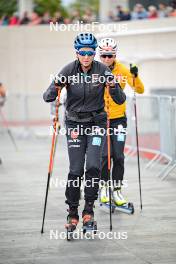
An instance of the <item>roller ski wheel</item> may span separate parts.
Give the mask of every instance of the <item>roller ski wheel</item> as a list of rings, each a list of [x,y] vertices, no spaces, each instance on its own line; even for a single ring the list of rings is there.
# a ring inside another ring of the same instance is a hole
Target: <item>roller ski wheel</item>
[[[131,210],[131,214],[134,214],[135,211],[133,203],[128,203],[128,208]]]
[[[134,214],[134,207],[133,203],[129,203],[131,202],[124,204],[120,206],[115,205],[117,206],[114,208],[118,211],[128,214]]]
[[[83,229],[83,234],[84,234],[88,232],[92,232],[92,230],[95,235],[97,232],[97,223],[98,222],[94,221],[94,219],[92,215],[84,215],[83,220],[83,226],[82,231]]]
[[[72,218],[68,216],[67,221],[67,225],[66,223],[65,227],[67,231],[67,241],[69,241],[73,240],[73,232],[76,230],[78,222],[78,219],[74,218]]]
[[[135,211],[133,203],[127,203],[120,206],[116,205],[113,203],[112,202],[111,209],[113,214],[115,211],[115,210],[128,214],[134,214]],[[109,203],[100,203],[101,208],[103,206],[104,206],[109,209],[110,205]]]
[[[107,203],[103,203],[101,202],[99,203],[100,207],[104,207],[103,206],[109,209],[110,207],[110,203],[109,202]],[[114,213],[115,211],[116,206],[112,201],[111,208],[111,212]]]

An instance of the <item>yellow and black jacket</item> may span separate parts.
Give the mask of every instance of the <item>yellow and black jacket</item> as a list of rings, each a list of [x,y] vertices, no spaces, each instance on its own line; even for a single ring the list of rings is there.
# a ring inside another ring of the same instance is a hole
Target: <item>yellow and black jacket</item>
[[[127,82],[137,93],[142,94],[144,91],[144,86],[142,82],[138,76],[137,78],[136,76],[135,81],[133,86],[133,78],[134,78],[130,71],[126,66],[121,63],[117,61],[115,61],[114,67],[112,71],[113,74],[118,78],[121,88],[124,89]],[[113,100],[110,95],[109,102],[109,111],[110,119],[114,119],[123,117],[125,116],[126,106],[126,102],[120,105],[119,105],[113,101]],[[107,99],[107,92],[106,90],[104,95],[105,103],[105,109],[106,111]]]

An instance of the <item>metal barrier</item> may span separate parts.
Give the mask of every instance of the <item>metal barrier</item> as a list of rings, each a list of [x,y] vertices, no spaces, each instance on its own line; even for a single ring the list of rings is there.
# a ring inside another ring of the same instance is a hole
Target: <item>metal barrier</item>
[[[145,168],[146,170],[151,168],[159,162],[164,159],[167,163],[157,176],[165,179],[168,175],[176,166],[176,97],[166,96],[137,96],[137,106],[138,122],[139,138],[140,152],[144,152],[149,154],[149,155],[153,154],[152,158],[147,164]],[[130,149],[127,153],[127,160],[136,153],[136,141],[135,126],[134,107],[133,98],[131,97],[127,99],[127,108],[128,128],[127,145]]]
[[[146,153],[150,159],[145,168],[145,170],[150,169],[164,159],[168,162],[167,163],[157,176],[165,179],[170,172],[176,167],[176,97],[166,96],[158,96],[154,95],[150,96],[142,95],[137,95],[136,99],[137,101],[138,128],[139,132],[139,140],[140,152]],[[32,94],[28,95],[16,94],[10,94],[5,105],[2,109],[10,126],[22,126],[28,130],[30,126],[46,126],[50,124],[50,104],[43,103],[42,94]],[[128,129],[127,142],[126,146],[128,150],[126,153],[126,160],[136,154],[136,140],[135,127],[134,104],[133,97],[127,97],[127,107]],[[0,122],[2,124],[1,119]]]
[[[167,165],[158,175],[160,178],[161,176],[163,181],[168,175],[176,166],[176,97],[160,97],[160,113],[161,113],[160,117],[161,145],[161,154],[165,155],[167,156],[169,161]]]

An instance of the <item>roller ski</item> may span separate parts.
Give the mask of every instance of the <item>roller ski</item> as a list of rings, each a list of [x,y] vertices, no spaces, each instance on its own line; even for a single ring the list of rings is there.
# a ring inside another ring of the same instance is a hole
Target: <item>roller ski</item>
[[[128,203],[126,199],[123,196],[121,192],[121,188],[115,188],[112,193],[112,213],[116,212],[115,211],[115,210],[128,214],[134,214],[134,207],[133,203]],[[99,200],[100,206],[104,206],[108,208],[110,207],[109,200],[109,195],[108,188],[104,186],[105,187],[102,187],[100,191]]]
[[[72,208],[68,210],[69,214],[67,217],[67,224],[65,224],[65,226],[67,233],[67,241],[69,241],[73,240],[73,233],[76,229],[79,221],[78,211],[76,207],[76,209],[74,208]]]
[[[94,219],[93,205],[91,202],[87,204],[86,203],[85,208],[82,215],[83,221],[83,226],[82,228],[83,234],[88,233],[92,233],[92,231],[95,235],[97,232],[97,223]]]

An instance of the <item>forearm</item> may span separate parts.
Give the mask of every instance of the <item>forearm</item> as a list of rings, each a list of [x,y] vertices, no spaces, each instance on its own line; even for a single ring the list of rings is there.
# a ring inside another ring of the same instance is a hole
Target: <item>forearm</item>
[[[135,92],[139,93],[140,94],[144,93],[144,86],[142,82],[139,77],[135,77],[137,78],[134,78],[134,88]]]
[[[56,98],[58,94],[57,91],[56,87],[54,82],[51,83],[51,84],[45,92],[44,91],[43,98],[45,102],[53,102]]]
[[[119,105],[123,104],[126,100],[126,96],[125,94],[118,83],[116,83],[114,87],[110,87],[110,94],[115,103],[119,104]]]

